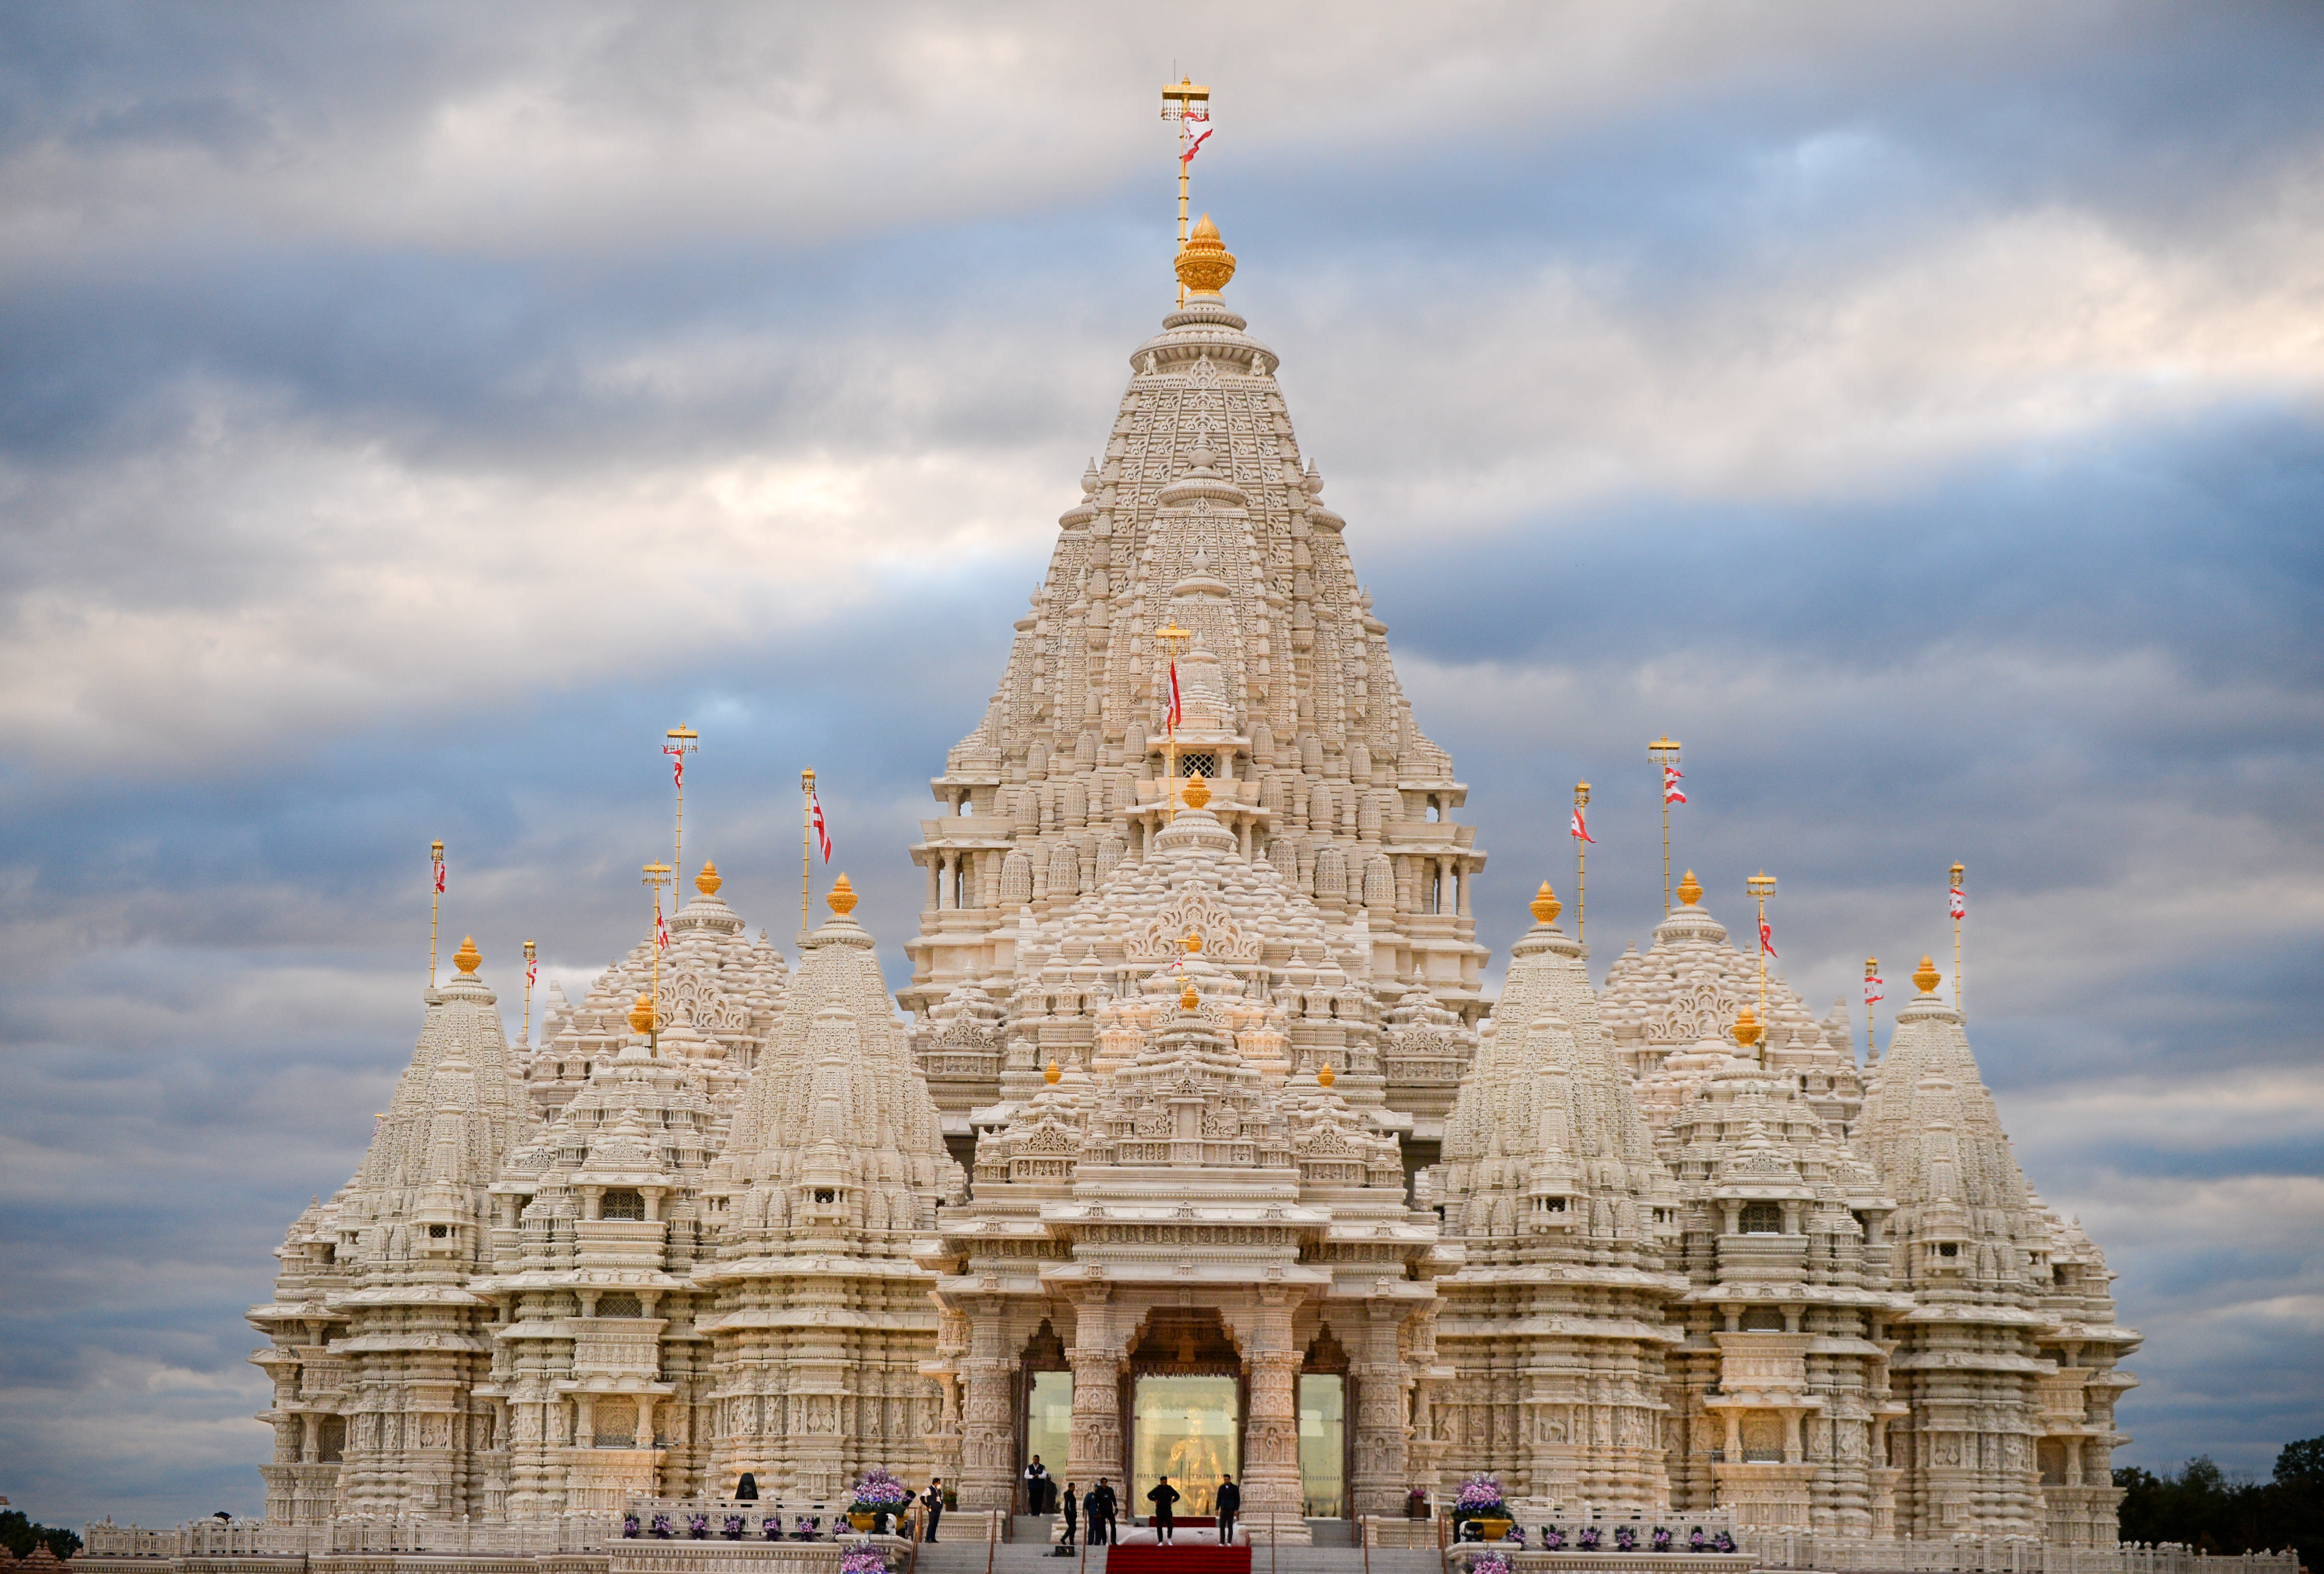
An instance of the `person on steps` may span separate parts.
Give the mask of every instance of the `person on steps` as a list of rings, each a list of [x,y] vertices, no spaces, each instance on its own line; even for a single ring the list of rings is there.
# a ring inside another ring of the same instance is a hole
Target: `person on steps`
[[[1218,1542],[1222,1547],[1231,1545],[1240,1501],[1240,1490],[1230,1476],[1222,1475],[1216,1496]]]
[[[1074,1548],[1075,1543],[1078,1496],[1074,1483],[1069,1480],[1065,1484],[1060,1500],[1060,1507],[1063,1522],[1063,1533],[1058,1551],[1059,1555],[1064,1555]]]
[[[1028,1514],[1038,1515],[1052,1512],[1048,1496],[1053,1485],[1039,1455],[1034,1455],[1024,1471],[1027,1491]]]
[[[1148,1499],[1154,1505],[1153,1522],[1157,1533],[1157,1545],[1173,1545],[1174,1505],[1182,1495],[1169,1484],[1167,1477],[1160,1477],[1157,1486],[1148,1493]]]
[[[1103,1526],[1103,1544],[1111,1548],[1115,1540],[1115,1522],[1118,1502],[1115,1493],[1105,1477],[1101,1477],[1094,1487],[1085,1496],[1084,1503],[1084,1532],[1090,1544],[1096,1544],[1100,1524]]]
[[[928,1490],[923,1495],[922,1502],[927,1510],[925,1542],[931,1544],[936,1543],[937,1528],[944,1508],[944,1496],[941,1477],[932,1477]]]

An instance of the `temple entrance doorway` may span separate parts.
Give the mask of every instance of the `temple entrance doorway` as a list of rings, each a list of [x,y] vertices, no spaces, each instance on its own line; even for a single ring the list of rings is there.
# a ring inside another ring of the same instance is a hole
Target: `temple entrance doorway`
[[[1181,1495],[1175,1510],[1181,1518],[1214,1515],[1216,1491],[1222,1475],[1240,1476],[1242,1420],[1246,1410],[1242,1363],[1216,1309],[1158,1308],[1150,1313],[1130,1353],[1127,1496],[1123,1510],[1142,1519],[1152,1512],[1148,1495],[1165,1476]]]

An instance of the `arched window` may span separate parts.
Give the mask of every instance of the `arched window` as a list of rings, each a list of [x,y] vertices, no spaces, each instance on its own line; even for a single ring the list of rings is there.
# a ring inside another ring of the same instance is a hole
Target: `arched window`
[[[604,1197],[601,1217],[607,1220],[643,1220],[646,1217],[643,1198],[639,1191],[628,1189],[607,1190]]]

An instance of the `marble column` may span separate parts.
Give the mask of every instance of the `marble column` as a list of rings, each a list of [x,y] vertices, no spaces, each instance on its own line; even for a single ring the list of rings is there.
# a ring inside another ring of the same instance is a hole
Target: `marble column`
[[[965,1392],[959,1505],[964,1511],[1010,1510],[1014,1500],[1014,1468],[1011,1452],[1010,1379],[1014,1364],[1006,1352],[1005,1302],[998,1297],[976,1297],[966,1307],[971,1325],[970,1355],[962,1364]]]

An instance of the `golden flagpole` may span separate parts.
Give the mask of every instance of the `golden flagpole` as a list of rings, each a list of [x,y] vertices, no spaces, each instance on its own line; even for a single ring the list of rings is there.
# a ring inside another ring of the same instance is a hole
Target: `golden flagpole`
[[[696,751],[698,734],[687,725],[681,724],[666,731],[666,743],[663,751],[674,759],[674,782],[677,796],[677,808],[672,870],[673,902],[682,870],[683,773],[686,756]]]
[[[1775,891],[1777,881],[1763,870],[1747,879],[1747,887],[1757,901],[1758,925],[1758,1019],[1764,1026],[1766,1021],[1766,967],[1767,947],[1766,913],[1766,899]]]
[[[1669,801],[1666,777],[1658,775],[1657,794],[1661,802],[1665,917],[1672,910]],[[1650,756],[1664,771],[1679,763],[1681,744],[1664,735],[1648,745]]]
[[[1181,251],[1188,237],[1190,163],[1186,156],[1186,119],[1189,112],[1198,108],[1207,118],[1209,89],[1185,78],[1177,84],[1166,86],[1162,92],[1162,118],[1175,123],[1177,131],[1178,154],[1177,241]],[[1183,279],[1178,282],[1176,302],[1182,310],[1185,303],[1186,288]]]
[[[660,1011],[659,998],[659,971],[662,929],[661,888],[663,881],[673,873],[671,867],[654,862],[642,866],[641,882],[651,887],[654,921],[650,935],[650,948],[652,954],[651,991],[647,999],[655,1013],[647,1032],[650,1054],[658,1055],[658,1028]]]
[[[1865,1002],[1868,1015],[1866,1063],[1868,1067],[1877,1059],[1876,1028],[1877,1002],[1872,997],[1872,989],[1879,983],[1877,957],[1868,956],[1865,964],[1866,997]]]
[[[429,990],[435,990],[437,980],[439,907],[444,883],[445,853],[443,842],[439,839],[431,842],[431,901],[429,964]]]
[[[1175,735],[1175,707],[1166,702],[1166,785],[1165,824],[1174,824],[1178,799],[1177,752]],[[1166,657],[1166,672],[1175,670],[1175,662],[1191,645],[1192,632],[1177,626],[1174,620],[1157,631],[1155,636]]]
[[[812,807],[816,772],[811,767],[801,770],[801,782],[803,800],[802,846],[802,897],[800,928],[802,934],[809,930],[808,913],[811,891]]]
[[[1955,959],[1955,1003],[1957,1015],[1964,1013],[1963,1001],[1961,931],[1962,904],[1953,894],[1964,891],[1965,866],[1957,861],[1950,869],[1949,911],[1951,915]]]
[[[1576,942],[1586,939],[1586,849],[1588,842],[1582,835],[1574,836],[1577,853],[1577,928]],[[1574,790],[1574,804],[1577,814],[1590,803],[1591,785],[1585,781],[1576,783]]]
[[[534,940],[527,939],[523,943],[522,952],[525,962],[525,978],[523,1001],[523,1024],[521,1033],[521,1045],[530,1048],[530,998],[533,989],[533,974],[537,953]]]

